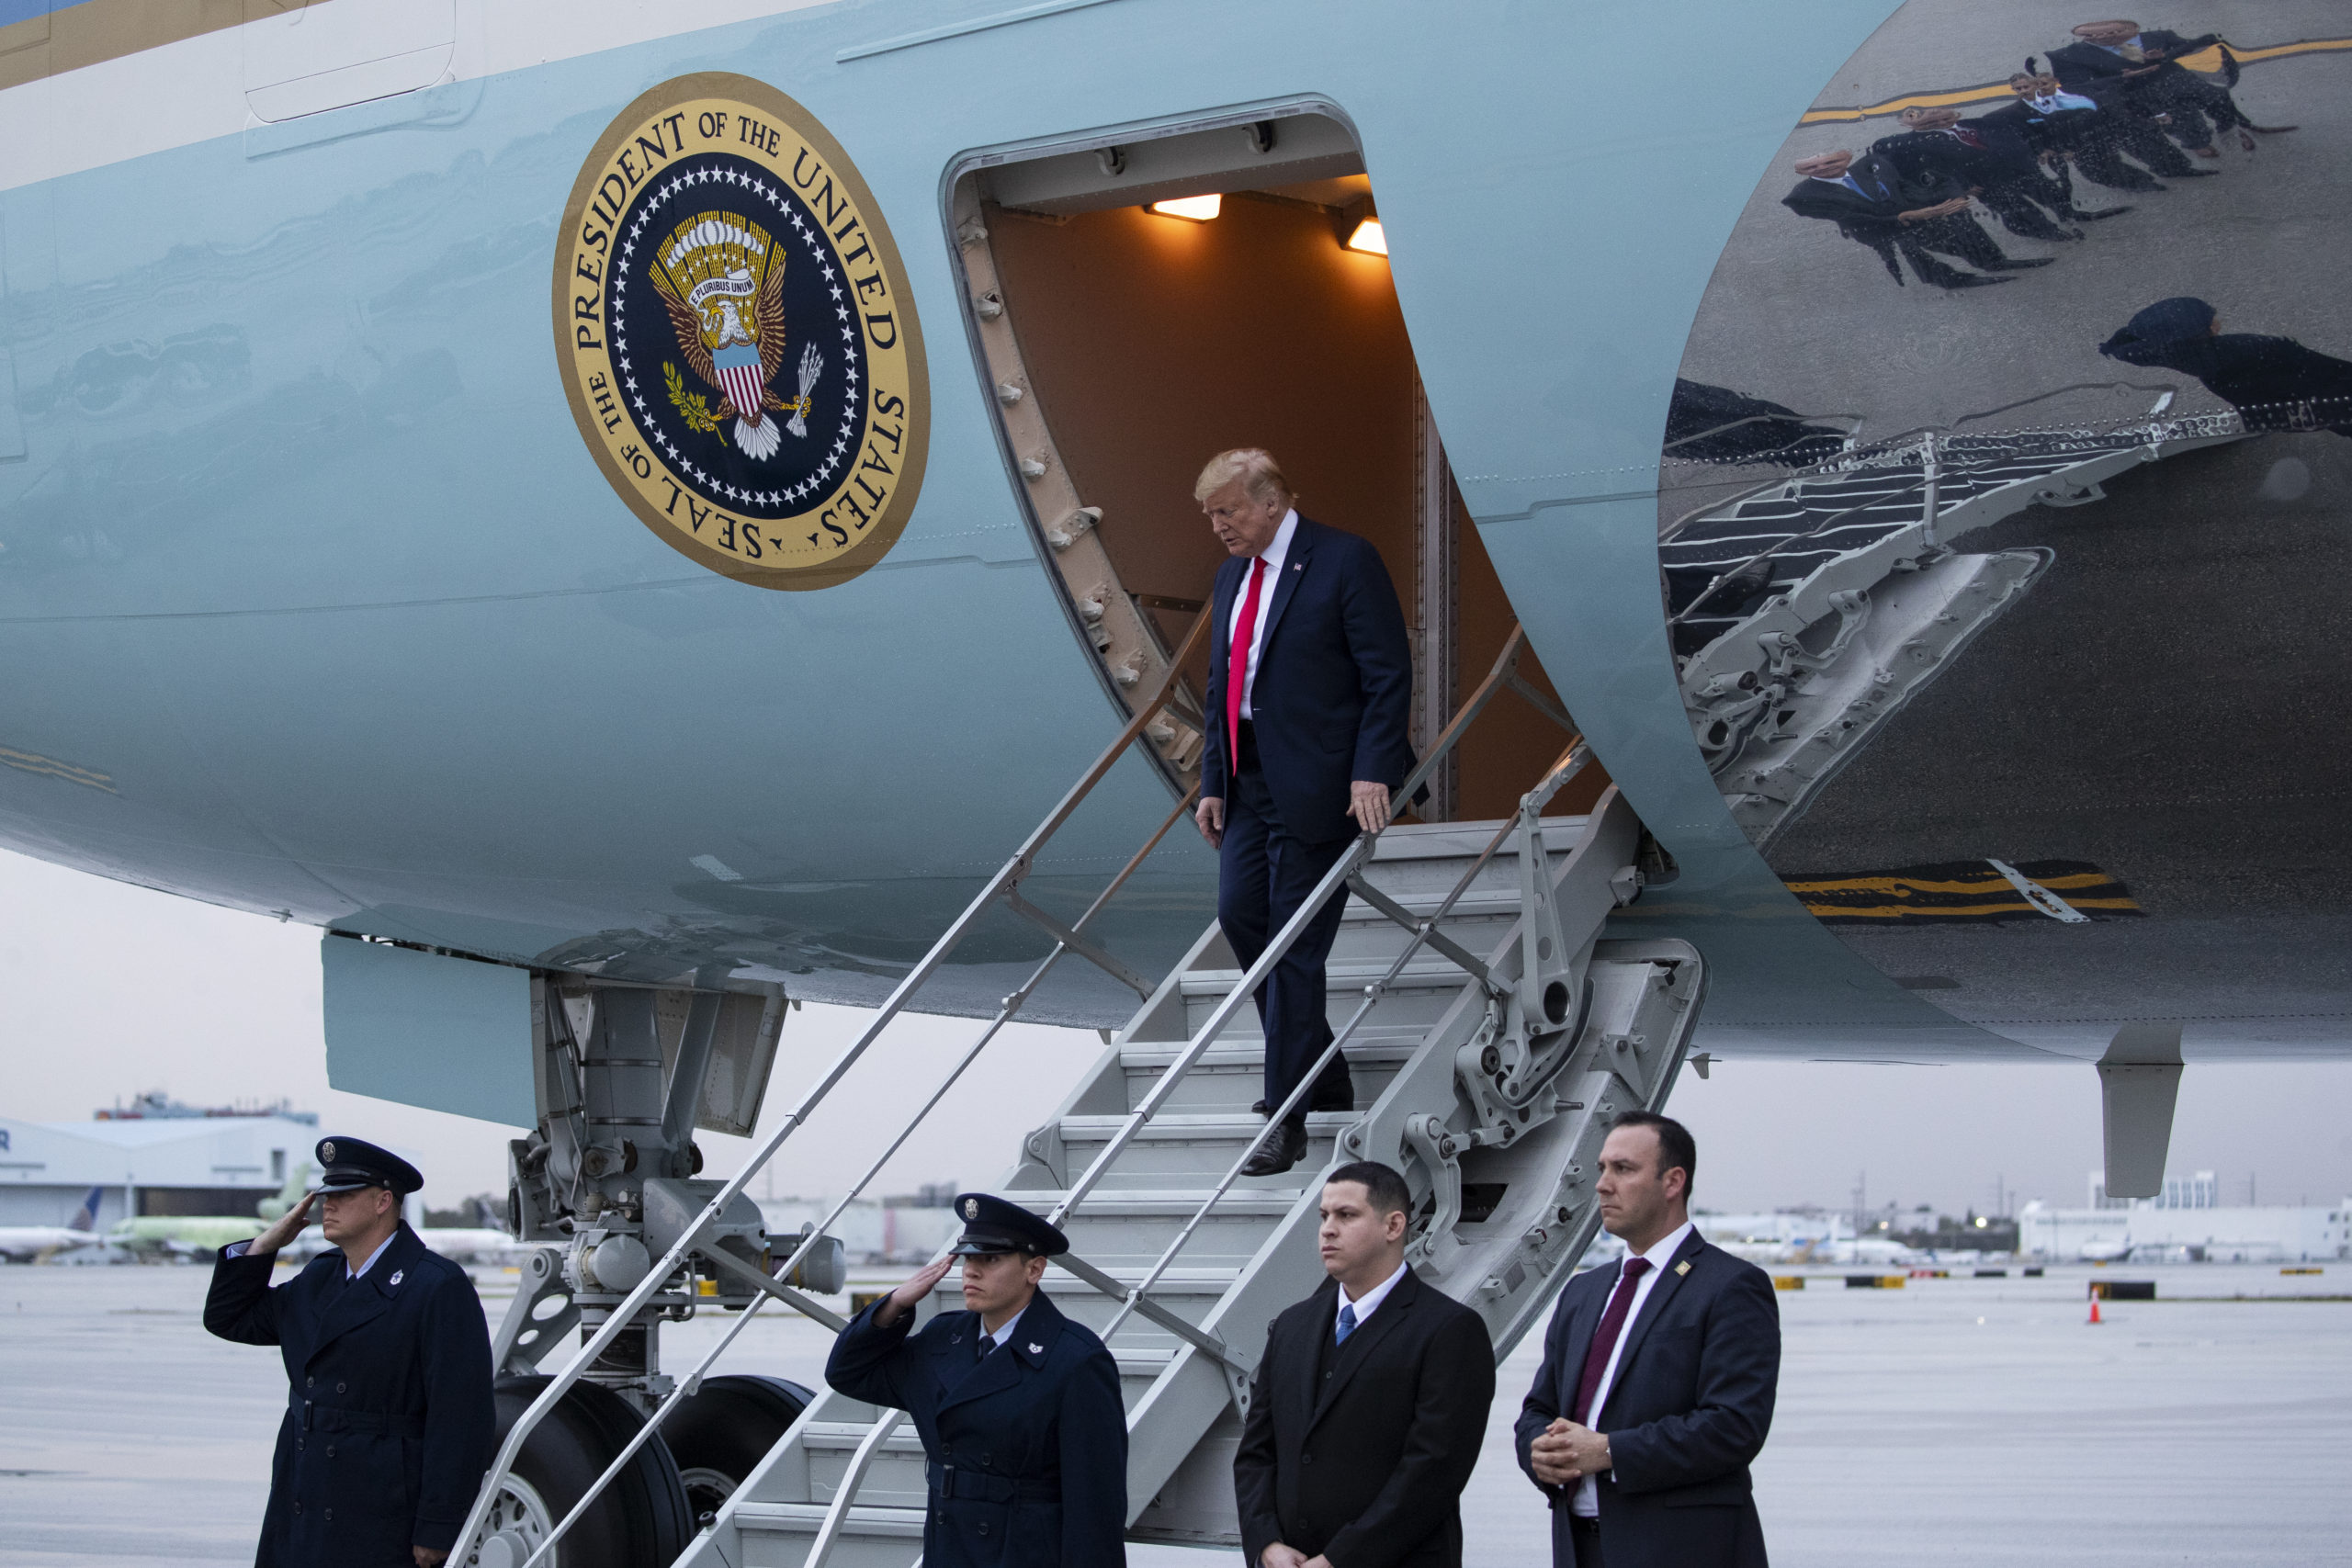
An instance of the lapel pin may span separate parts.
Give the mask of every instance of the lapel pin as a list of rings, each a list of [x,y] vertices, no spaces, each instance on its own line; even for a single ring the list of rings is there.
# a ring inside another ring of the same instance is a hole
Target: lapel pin
[[[388,1282],[390,1286],[396,1287],[400,1285],[404,1276],[404,1270],[396,1270],[391,1275]]]
[[[1043,1355],[1044,1348],[1041,1344],[1032,1343],[1026,1348],[1031,1355]]]
[[[1687,1275],[1690,1271],[1691,1265],[1688,1259],[1678,1264],[1674,1270],[1678,1276]]]

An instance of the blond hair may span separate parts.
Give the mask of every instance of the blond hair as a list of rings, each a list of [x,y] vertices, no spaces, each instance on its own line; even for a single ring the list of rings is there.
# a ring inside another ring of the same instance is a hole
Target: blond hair
[[[1289,498],[1294,494],[1277,462],[1268,451],[1259,448],[1239,448],[1224,451],[1212,457],[1200,473],[1194,488],[1195,501],[1204,502],[1210,495],[1238,479],[1249,497],[1261,502]]]

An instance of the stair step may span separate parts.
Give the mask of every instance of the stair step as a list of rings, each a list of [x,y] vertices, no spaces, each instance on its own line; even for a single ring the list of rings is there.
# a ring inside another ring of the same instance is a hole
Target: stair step
[[[1141,1126],[1128,1148],[1147,1144],[1226,1142],[1236,1145],[1255,1139],[1266,1125],[1262,1117],[1244,1111],[1236,1113],[1216,1112],[1161,1112]],[[1065,1143],[1106,1143],[1130,1119],[1124,1114],[1065,1115],[1059,1125]],[[1356,1112],[1325,1111],[1308,1113],[1306,1125],[1310,1138],[1328,1140],[1357,1120]]]
[[[732,1517],[742,1530],[813,1537],[821,1527],[829,1505],[807,1503],[765,1503],[746,1501],[733,1505]],[[903,1508],[858,1505],[850,1509],[844,1521],[844,1536],[921,1540],[926,1511],[922,1507]]]
[[[1210,1197],[1211,1188],[1193,1190],[1120,1189],[1091,1191],[1067,1223],[1101,1219],[1191,1218]],[[1219,1198],[1214,1214],[1222,1217],[1278,1218],[1286,1213],[1306,1189],[1294,1181],[1287,1187],[1233,1188]],[[1016,1200],[1035,1208],[1047,1209],[1058,1203],[1065,1194],[1023,1190]]]

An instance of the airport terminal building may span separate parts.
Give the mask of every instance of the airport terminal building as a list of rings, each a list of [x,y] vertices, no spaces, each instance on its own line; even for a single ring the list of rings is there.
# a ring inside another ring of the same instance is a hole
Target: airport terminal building
[[[308,1160],[318,1134],[317,1115],[279,1106],[255,1110],[192,1108],[148,1094],[127,1105],[100,1111],[88,1122],[33,1122],[0,1117],[0,1225],[62,1225],[70,1223],[94,1187],[102,1194],[94,1223],[102,1231],[130,1216],[251,1215],[256,1203],[278,1191],[294,1168]]]
[[[2312,1263],[2352,1258],[2352,1196],[2335,1206],[2222,1206],[2214,1172],[2202,1171],[2188,1179],[2168,1179],[2157,1198],[2126,1201],[2107,1198],[2098,1174],[2091,1177],[2090,1207],[2075,1210],[2053,1209],[2037,1199],[2019,1214],[2019,1251],[2027,1256],[2055,1262],[2126,1258],[2137,1262],[2176,1261]]]

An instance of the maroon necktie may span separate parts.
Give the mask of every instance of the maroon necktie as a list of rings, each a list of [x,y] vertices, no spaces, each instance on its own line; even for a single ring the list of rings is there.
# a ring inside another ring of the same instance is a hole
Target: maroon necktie
[[[1264,562],[1262,556],[1252,560],[1250,579],[1228,649],[1227,714],[1228,739],[1229,774],[1238,775],[1240,765],[1238,756],[1238,727],[1250,668],[1250,651],[1256,628]]]
[[[1578,1425],[1589,1426],[1591,1408],[1610,1358],[1622,1334],[1639,1280],[1651,1266],[1648,1259],[1638,1256],[1628,1259],[1597,1328],[1584,1363],[1571,1417]]]

